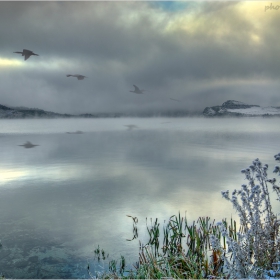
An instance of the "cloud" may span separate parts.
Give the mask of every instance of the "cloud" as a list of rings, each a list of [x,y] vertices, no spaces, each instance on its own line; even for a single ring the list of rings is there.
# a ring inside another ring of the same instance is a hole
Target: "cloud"
[[[279,103],[279,99],[275,93],[278,88],[277,80],[280,74],[279,66],[280,58],[278,49],[279,17],[276,11],[264,11],[264,4],[257,2],[195,2],[191,3],[163,2],[60,2],[0,2],[1,40],[0,59],[0,79],[4,89],[0,94],[0,103],[17,104],[68,113],[99,112],[159,111],[169,109],[202,110],[209,105],[210,99],[214,102],[224,96],[223,102],[227,100],[229,96],[233,99],[242,98],[242,93],[234,93],[233,87],[242,90],[244,80],[252,86],[246,88],[246,94],[257,103],[263,102],[263,94],[254,90],[261,81],[272,81],[263,84],[262,89],[271,95],[271,99]],[[12,53],[28,48],[41,56],[24,60],[20,55]],[[136,96],[129,92],[134,84],[149,91],[143,95]],[[66,78],[66,74],[82,74],[90,77],[82,81]],[[170,97],[188,100],[184,105],[170,102]],[[209,98],[203,98],[205,92],[209,92]],[[201,85],[210,86],[201,90]]]

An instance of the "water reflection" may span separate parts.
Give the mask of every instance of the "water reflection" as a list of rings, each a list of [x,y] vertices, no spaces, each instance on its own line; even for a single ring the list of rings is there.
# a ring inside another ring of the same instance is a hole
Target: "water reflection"
[[[188,220],[196,219],[200,216],[210,216],[217,220],[234,215],[231,205],[220,197],[221,190],[238,188],[245,181],[239,170],[248,166],[254,158],[258,157],[270,166],[275,166],[273,155],[279,151],[279,140],[278,124],[272,120],[253,121],[248,119],[240,124],[240,120],[176,119],[172,120],[172,124],[162,125],[167,119],[140,119],[128,120],[124,119],[112,120],[96,120],[51,120],[52,126],[46,123],[42,125],[41,120],[3,122],[3,133],[0,138],[1,148],[0,174],[1,189],[0,206],[5,210],[0,211],[1,230],[0,235],[4,248],[0,251],[0,265],[5,276],[11,278],[87,278],[86,269],[88,259],[92,260],[94,249],[99,245],[112,255],[118,257],[122,254],[131,260],[136,260],[138,244],[136,240],[127,242],[131,235],[131,220],[125,215],[130,215],[139,217],[140,235],[145,233],[145,217],[157,218],[161,221],[174,214],[187,212]],[[19,149],[18,143],[25,141],[27,133],[35,143],[40,143],[40,149]],[[128,134],[122,127],[127,123],[134,123],[140,128]],[[62,132],[74,129],[87,131],[78,137]]]
[[[128,129],[126,130],[131,130],[139,127],[135,125],[125,125]]]
[[[83,134],[83,132],[78,130],[74,132],[65,132],[68,134]]]
[[[33,148],[40,145],[34,144],[33,144],[29,141],[26,142],[26,143],[22,145],[18,145],[18,146],[22,146],[26,148]]]

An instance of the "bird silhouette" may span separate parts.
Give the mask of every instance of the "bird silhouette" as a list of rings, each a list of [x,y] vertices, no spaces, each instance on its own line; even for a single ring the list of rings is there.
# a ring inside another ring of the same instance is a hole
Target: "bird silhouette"
[[[17,51],[13,53],[18,53],[25,57],[24,60],[27,60],[30,56],[35,55],[35,56],[39,56],[40,55],[36,54],[32,51],[25,49],[24,48],[22,52]]]
[[[83,80],[84,78],[88,78],[86,76],[78,74],[73,75],[71,74],[67,74],[66,76],[68,77],[72,77],[70,76],[75,77],[79,80]]]
[[[135,91],[129,91],[137,94],[143,94],[144,91],[147,91],[145,90],[141,90],[135,85],[133,85],[135,89],[133,90]]]
[[[18,146],[22,146],[26,148],[32,148],[36,146],[40,146],[38,145],[35,144],[35,145],[28,141],[26,143],[22,145],[18,145]]]

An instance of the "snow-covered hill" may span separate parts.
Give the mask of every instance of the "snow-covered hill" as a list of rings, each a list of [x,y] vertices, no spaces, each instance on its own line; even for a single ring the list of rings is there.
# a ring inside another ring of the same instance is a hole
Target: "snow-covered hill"
[[[246,104],[242,102],[231,100],[229,100],[225,102],[220,106],[206,107],[203,112],[203,115],[208,117],[219,116],[280,116],[280,107],[261,107],[258,105],[252,105]]]
[[[41,110],[41,109],[21,107],[8,107],[0,104],[0,118],[56,118],[61,117],[65,118],[67,117],[71,117],[71,115],[65,114],[60,114],[52,112]]]

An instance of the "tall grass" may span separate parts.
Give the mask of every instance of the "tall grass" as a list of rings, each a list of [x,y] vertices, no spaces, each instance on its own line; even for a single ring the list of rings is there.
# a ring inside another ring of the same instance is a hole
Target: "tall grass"
[[[280,263],[280,241],[279,230],[280,222],[272,209],[268,184],[272,184],[272,190],[277,194],[277,200],[280,200],[280,187],[276,185],[276,178],[268,179],[267,175],[268,165],[261,163],[259,159],[255,159],[249,167],[241,171],[245,176],[248,184],[243,184],[239,190],[234,190],[230,196],[228,190],[222,192],[222,196],[232,203],[240,218],[239,229],[235,220],[224,219],[220,222],[216,222],[208,217],[200,217],[195,221],[190,222],[180,214],[171,216],[166,224],[161,227],[158,219],[152,220],[149,226],[146,218],[146,227],[148,234],[148,240],[139,242],[139,257],[133,268],[127,269],[125,259],[122,255],[119,261],[110,260],[108,270],[92,274],[88,265],[89,275],[94,278],[117,278],[150,279],[173,278],[190,278],[194,279],[211,278],[279,278],[280,273],[277,267]],[[131,241],[139,238],[137,228],[138,218],[128,215],[133,221],[133,237],[126,240]],[[98,247],[95,252],[96,257],[98,261],[108,258],[105,252]],[[280,167],[276,166],[273,172],[280,174]],[[274,156],[276,161],[280,161],[280,153]]]

